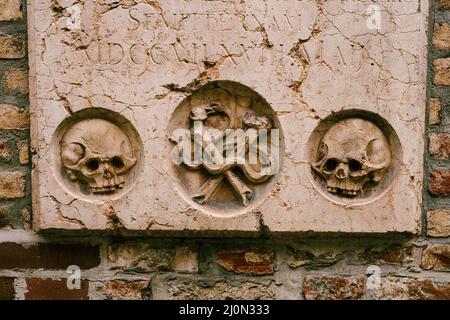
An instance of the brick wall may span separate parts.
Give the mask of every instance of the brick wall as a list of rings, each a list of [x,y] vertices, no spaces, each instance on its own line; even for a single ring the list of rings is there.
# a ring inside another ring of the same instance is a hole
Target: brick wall
[[[239,299],[370,299],[450,299],[450,60],[450,0],[433,1],[431,6],[428,101],[426,138],[427,143],[422,232],[418,237],[397,236],[363,237],[326,236],[307,237],[287,240],[275,239],[168,239],[151,238],[127,240],[111,237],[42,237],[30,231],[31,204],[30,183],[29,117],[27,91],[26,25],[25,0],[0,0],[0,299],[184,299]],[[70,265],[76,265],[82,270],[79,289],[69,290],[67,284],[69,275],[66,271]],[[377,283],[371,275],[380,271],[381,282]]]

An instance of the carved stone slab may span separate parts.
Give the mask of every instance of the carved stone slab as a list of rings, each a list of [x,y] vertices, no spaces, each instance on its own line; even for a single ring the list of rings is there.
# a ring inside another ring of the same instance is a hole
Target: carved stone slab
[[[120,232],[124,234],[161,233],[165,235],[257,235],[261,233],[341,232],[354,233],[418,232],[421,209],[422,175],[428,1],[418,0],[397,1],[241,0],[37,0],[28,2],[33,161],[33,199],[35,228],[42,231],[69,230]],[[205,161],[225,154],[225,149],[238,153],[230,164]],[[244,136],[242,145],[238,140],[224,140],[230,130]],[[203,155],[203,162],[195,162],[196,151]],[[248,160],[256,153],[256,163]],[[195,139],[200,131],[201,143]]]

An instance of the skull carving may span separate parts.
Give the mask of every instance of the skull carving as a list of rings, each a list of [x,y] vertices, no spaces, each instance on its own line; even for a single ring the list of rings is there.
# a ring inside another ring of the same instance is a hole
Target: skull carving
[[[380,182],[384,176],[391,160],[391,155],[390,146],[386,137],[379,127],[369,121],[356,118],[347,118],[331,126],[322,139],[318,148],[316,162],[312,164],[312,168],[323,178],[327,181],[327,192],[352,198],[361,196],[365,185],[370,182],[375,184]]]
[[[127,172],[136,164],[136,160],[133,156],[132,146],[128,137],[120,128],[108,121],[101,119],[87,119],[79,122],[72,126],[65,134],[61,143],[61,158],[68,177],[74,182],[87,183],[91,192],[95,194],[105,194],[112,193],[124,187]]]

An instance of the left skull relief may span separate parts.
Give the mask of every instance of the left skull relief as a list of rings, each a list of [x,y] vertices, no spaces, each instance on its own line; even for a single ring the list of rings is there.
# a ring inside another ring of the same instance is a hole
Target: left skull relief
[[[81,187],[86,186],[89,191],[93,194],[111,194],[123,188],[126,182],[128,172],[135,165],[137,161],[133,153],[132,145],[128,136],[116,125],[104,119],[86,119],[78,122],[68,129],[61,142],[61,159],[67,176],[72,182],[79,183]]]

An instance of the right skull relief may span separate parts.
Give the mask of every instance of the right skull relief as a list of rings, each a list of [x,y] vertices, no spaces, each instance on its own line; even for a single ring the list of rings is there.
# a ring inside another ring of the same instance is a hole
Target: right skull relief
[[[66,171],[67,177],[73,182],[78,183],[82,186],[87,186],[89,191],[94,194],[111,194],[124,187],[127,178],[127,174],[137,161],[133,154],[132,146],[128,137],[118,126],[106,120],[100,119],[85,119],[75,124],[67,130],[61,142],[61,159]]]
[[[317,151],[316,162],[311,165],[313,170],[321,177],[326,180],[327,190],[330,193],[345,197],[354,198],[359,197],[364,194],[365,187],[371,184],[378,184],[384,177],[391,161],[391,152],[389,143],[385,135],[379,127],[372,122],[358,118],[347,118],[336,123],[330,127],[321,140]]]

